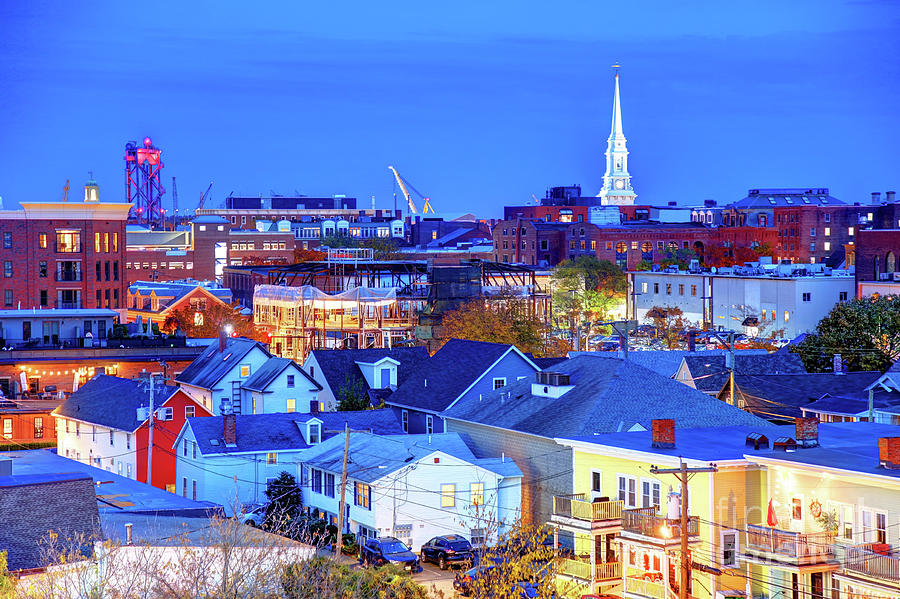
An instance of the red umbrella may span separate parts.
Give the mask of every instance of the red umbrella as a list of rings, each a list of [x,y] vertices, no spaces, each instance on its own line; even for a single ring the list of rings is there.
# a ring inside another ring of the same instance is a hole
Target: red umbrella
[[[767,524],[771,527],[775,528],[778,524],[777,516],[776,516],[772,498],[770,499],[768,505]]]

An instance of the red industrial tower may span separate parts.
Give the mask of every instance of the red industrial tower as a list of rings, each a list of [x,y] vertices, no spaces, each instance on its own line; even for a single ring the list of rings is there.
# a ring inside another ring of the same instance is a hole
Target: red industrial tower
[[[166,193],[161,183],[161,170],[163,166],[161,159],[161,150],[154,147],[150,137],[145,137],[143,141],[143,147],[138,147],[136,142],[128,142],[125,149],[126,201],[133,204],[129,220],[152,227],[164,227],[165,211],[162,206],[162,196]]]

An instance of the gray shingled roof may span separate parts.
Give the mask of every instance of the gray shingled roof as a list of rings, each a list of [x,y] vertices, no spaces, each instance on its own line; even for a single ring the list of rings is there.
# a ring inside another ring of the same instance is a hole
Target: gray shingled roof
[[[225,350],[220,352],[218,339],[212,343],[176,378],[177,382],[187,384],[206,389],[211,389],[223,376],[243,359],[254,347],[258,347],[267,355],[271,355],[261,343],[253,340],[242,338],[226,338],[225,343]]]
[[[556,371],[569,374],[573,388],[559,398],[550,398],[531,394],[532,379],[523,380],[478,398],[470,398],[453,406],[443,415],[449,420],[457,419],[547,437],[573,437],[603,433],[626,431],[637,425],[650,430],[652,419],[673,418],[678,428],[694,428],[739,425],[765,425],[759,418],[676,381],[628,361],[579,356],[557,365]]]
[[[226,447],[223,438],[223,416],[188,418],[187,424],[193,432],[201,454],[211,454],[294,450],[305,449],[309,447],[304,438],[305,427],[304,423],[316,417],[323,422],[323,438],[328,438],[342,432],[346,422],[354,430],[369,430],[376,434],[402,434],[402,428],[393,410],[363,410],[365,411],[323,412],[317,414],[285,413],[236,415],[236,447]]]
[[[412,461],[420,460],[437,451],[456,457],[505,477],[522,476],[522,472],[511,459],[502,460],[494,458],[478,459],[460,434],[448,433],[429,435],[400,435],[382,436],[366,433],[351,433],[349,445],[348,478],[365,482],[373,482],[388,474],[406,466]],[[340,472],[342,467],[344,444],[344,434],[339,434],[304,454],[302,463],[332,472]]]
[[[860,393],[856,395],[827,395],[803,407],[807,410],[818,412],[834,413],[850,415],[862,413],[868,410],[868,400],[867,393]],[[873,393],[873,409],[884,409],[900,405],[900,398],[897,393],[890,393],[882,391]]]
[[[137,419],[137,408],[149,405],[149,385],[147,381],[121,378],[107,375],[97,375],[82,386],[53,412],[57,415],[116,429],[133,432],[144,422]],[[156,384],[154,392],[154,403],[156,407],[160,406],[176,391],[176,386],[163,386]]]
[[[242,384],[242,388],[253,391],[264,391],[272,381],[276,378],[286,369],[292,366],[305,378],[311,389],[318,391],[322,389],[321,385],[311,378],[308,373],[290,359],[278,357],[273,357],[268,360],[253,374]]]
[[[880,376],[880,372],[855,372],[839,374],[828,373],[778,374],[735,374],[735,400],[743,399],[745,409],[764,418],[780,420],[789,420],[802,415],[800,408],[822,398],[827,394],[838,395],[851,395],[859,393]]]
[[[793,353],[776,355],[767,353],[756,355],[739,354],[735,353],[734,374],[757,375],[782,374],[803,374],[807,372],[799,355]],[[712,356],[705,356],[694,355],[685,357],[684,360],[688,367],[697,389],[709,393],[718,393],[728,380],[729,376],[724,353]]]
[[[495,362],[514,346],[510,345],[467,340],[451,339],[429,359],[420,366],[385,402],[390,405],[395,405],[436,412],[444,411],[455,400]]]
[[[401,363],[397,368],[398,386],[402,385],[409,375],[417,369],[418,365],[429,358],[426,348],[421,346],[413,347],[330,350],[316,350],[312,352],[332,392],[336,394],[344,387],[349,376],[351,386],[359,382],[365,387],[367,384],[356,362],[373,363],[385,357],[389,357]]]
[[[720,356],[725,354],[726,350],[720,349],[691,351],[685,350],[661,350],[629,351],[628,360],[668,377],[674,376],[680,367],[684,358],[689,357],[697,357],[708,358],[712,356]],[[569,352],[569,357],[584,355],[605,358],[618,358],[618,354],[614,352],[605,352],[595,351],[593,352]],[[751,349],[747,350],[737,350],[735,355],[759,355],[768,353],[763,349]]]

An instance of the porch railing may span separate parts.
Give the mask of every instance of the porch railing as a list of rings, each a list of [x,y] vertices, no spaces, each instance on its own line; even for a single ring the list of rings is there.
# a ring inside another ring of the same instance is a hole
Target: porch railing
[[[593,502],[585,501],[584,494],[575,494],[571,495],[554,496],[553,514],[560,516],[589,521],[618,520],[622,517],[623,501],[599,501]]]
[[[770,528],[758,525],[747,525],[747,549],[762,551],[789,558],[808,562],[826,560],[834,556],[833,546],[834,536],[830,533],[801,533]]]
[[[622,525],[623,531],[639,534],[646,537],[665,539],[678,539],[681,535],[681,524],[680,519],[668,519],[657,515],[654,507],[643,508],[624,510],[622,514]],[[687,531],[688,535],[699,535],[699,520],[697,516],[692,516],[688,518]]]
[[[896,583],[900,583],[900,557],[889,549],[888,552],[875,551],[875,544],[870,543],[846,547],[845,551],[844,570],[849,572],[863,575]]]

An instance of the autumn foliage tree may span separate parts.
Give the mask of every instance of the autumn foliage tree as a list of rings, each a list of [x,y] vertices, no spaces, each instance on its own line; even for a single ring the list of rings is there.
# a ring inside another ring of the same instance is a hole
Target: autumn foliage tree
[[[694,328],[694,325],[685,319],[683,312],[679,307],[667,307],[655,306],[647,313],[647,317],[651,320],[653,325],[657,330],[658,338],[662,339],[668,349],[676,349],[681,347],[682,332],[687,329]]]
[[[260,336],[251,320],[240,313],[239,308],[216,302],[208,302],[205,310],[198,310],[188,305],[173,311],[167,315],[160,329],[167,334],[172,334],[178,329],[188,337],[197,338],[209,338],[216,337],[230,325],[233,336],[247,337],[260,340]]]

